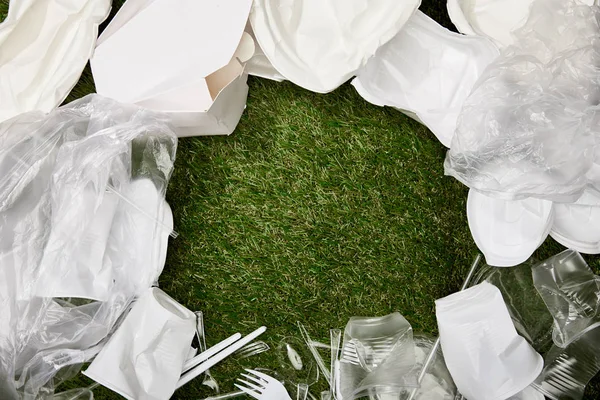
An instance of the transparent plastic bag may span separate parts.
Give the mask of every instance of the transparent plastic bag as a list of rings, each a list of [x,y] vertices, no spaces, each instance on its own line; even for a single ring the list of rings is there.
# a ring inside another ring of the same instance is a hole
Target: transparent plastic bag
[[[157,244],[164,241],[172,228],[162,222],[161,213],[167,184],[172,171],[177,143],[176,136],[160,115],[131,106],[126,106],[96,95],[90,95],[46,115],[38,112],[23,114],[0,124],[0,331],[0,399],[33,399],[50,397],[53,391],[52,377],[63,367],[78,368],[97,354],[104,340],[137,293],[155,283],[162,268],[162,251],[155,251]],[[155,202],[152,210],[142,210],[129,199],[131,187],[141,181],[150,182],[161,202]],[[105,213],[103,206],[109,197],[116,205],[109,229],[96,216]],[[78,287],[77,298],[54,298],[70,295],[62,291],[65,280]],[[123,229],[129,233],[125,240],[120,233]],[[83,298],[87,290],[98,292]],[[109,276],[100,280],[99,270]],[[103,245],[94,242],[101,235]],[[96,287],[95,277],[103,284]],[[139,223],[150,219],[151,223]]]
[[[398,395],[410,388],[417,387],[417,377],[418,371],[415,367],[415,348],[413,338],[412,327],[404,317],[398,313],[393,313],[386,316],[373,318],[352,317],[345,328],[340,364],[340,387],[342,399],[349,400],[368,395]]]
[[[554,320],[553,339],[555,344],[560,347],[565,347],[589,331],[600,326],[600,280],[592,271],[579,253],[573,250],[567,250],[546,260],[533,268],[533,280],[536,288],[546,305]]]
[[[574,0],[539,0],[533,3],[529,18],[523,27],[514,32],[515,43],[503,50],[499,58],[488,66],[468,97],[459,116],[457,129],[445,162],[445,172],[471,187],[491,196],[506,199],[518,199],[536,197],[559,202],[575,202],[587,186],[600,187],[596,163],[600,163],[596,146],[600,116],[598,104],[600,100],[600,7],[580,5]]]

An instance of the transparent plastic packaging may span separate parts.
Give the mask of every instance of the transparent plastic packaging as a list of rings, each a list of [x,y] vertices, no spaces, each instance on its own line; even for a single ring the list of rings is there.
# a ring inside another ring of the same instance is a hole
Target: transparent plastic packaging
[[[560,202],[574,202],[579,198],[587,186],[600,187],[597,165],[600,161],[596,147],[599,122],[598,104],[600,100],[600,7],[580,5],[574,0],[538,0],[533,3],[528,20],[523,27],[514,32],[515,43],[503,50],[499,58],[490,64],[478,81],[463,106],[453,140],[445,162],[445,172],[470,187],[494,197],[506,199],[519,199],[534,197]]]
[[[53,392],[52,378],[64,367],[76,370],[98,353],[104,340],[111,331],[136,294],[152,285],[162,269],[164,251],[156,248],[159,242],[165,247],[170,228],[161,221],[165,190],[174,164],[177,137],[159,115],[131,106],[123,105],[97,95],[90,95],[46,115],[39,112],[26,113],[0,124],[0,280],[0,399],[47,399]],[[149,181],[161,202],[155,202],[152,210],[141,213],[126,196],[133,183]],[[105,212],[104,206],[112,193],[117,194],[118,200],[104,249],[96,243],[90,243],[91,232],[106,234],[106,227],[99,228],[97,214]],[[81,284],[79,288],[92,288],[102,295],[102,301],[94,301],[95,295],[84,298],[54,298],[49,295],[67,295],[56,290],[62,283],[58,276]],[[110,279],[99,279],[104,286],[86,285],[93,282],[99,267]],[[36,295],[43,282],[45,297]],[[74,277],[71,269],[76,267],[81,273]],[[150,218],[151,224],[138,224]],[[95,257],[103,256],[101,265]],[[126,240],[119,234],[127,231]],[[53,262],[45,262],[51,255]],[[143,247],[145,254],[138,254]]]
[[[418,400],[454,400],[457,395],[457,390],[453,380],[446,366],[441,348],[437,347],[434,356],[429,364],[420,386],[414,398]],[[434,346],[435,340],[425,336],[420,335],[414,337],[415,345],[416,369],[421,370],[426,361],[431,350]]]
[[[398,395],[410,388],[417,387],[417,377],[418,371],[415,367],[415,349],[412,328],[406,319],[398,313],[393,313],[386,316],[373,318],[352,317],[345,328],[340,363],[340,395],[345,400],[349,400],[371,395]]]
[[[533,268],[533,279],[536,288],[554,319],[553,339],[555,344],[560,347],[565,347],[576,340],[587,332],[600,326],[600,280],[592,271],[579,253],[573,250],[567,250],[546,260]]]

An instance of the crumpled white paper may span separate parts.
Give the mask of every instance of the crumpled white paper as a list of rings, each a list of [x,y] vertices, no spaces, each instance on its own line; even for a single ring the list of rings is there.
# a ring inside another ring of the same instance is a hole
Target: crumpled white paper
[[[332,91],[354,75],[379,48],[397,34],[420,4],[420,0],[328,0],[255,0],[250,19],[255,36],[262,50],[274,68],[287,79],[302,87],[315,92],[324,93]]]
[[[11,0],[7,17],[0,25],[0,122],[25,112],[34,111],[49,112],[63,101],[77,82],[94,48],[98,32],[98,26],[108,15],[112,0]]]
[[[464,101],[470,93],[473,86],[483,71],[499,54],[495,45],[486,38],[469,37],[451,32],[418,10],[399,33],[379,50],[357,74],[352,83],[363,98],[371,103],[382,106],[391,106],[399,109],[427,126],[445,146],[449,148],[457,123],[457,119]]]

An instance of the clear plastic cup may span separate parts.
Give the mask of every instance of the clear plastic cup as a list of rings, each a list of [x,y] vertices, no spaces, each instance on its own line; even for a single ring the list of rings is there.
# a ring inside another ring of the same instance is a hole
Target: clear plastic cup
[[[417,378],[418,370],[415,366],[415,347],[413,339],[412,327],[404,317],[396,312],[383,317],[372,318],[352,317],[345,328],[340,364],[340,385],[341,397],[345,400],[350,400],[366,396],[394,395],[398,396],[409,388],[417,387]]]
[[[511,268],[499,268],[486,265],[481,268],[474,280],[475,284],[486,281],[497,287],[501,293],[517,332],[531,344],[537,352],[543,353],[550,349],[552,343],[553,319],[540,295],[534,286],[531,267],[537,263],[531,259],[526,262]]]
[[[533,385],[546,396],[554,400],[579,400],[583,399],[585,388],[588,383],[600,370],[600,326],[588,331],[570,344],[565,349],[555,346],[545,355],[545,367],[540,376]]]
[[[533,268],[533,280],[536,288],[546,305],[554,320],[553,341],[559,347],[565,347],[579,338],[587,332],[600,326],[600,318],[598,311],[600,307],[600,282],[579,253],[573,250],[566,250],[553,257],[549,258]]]

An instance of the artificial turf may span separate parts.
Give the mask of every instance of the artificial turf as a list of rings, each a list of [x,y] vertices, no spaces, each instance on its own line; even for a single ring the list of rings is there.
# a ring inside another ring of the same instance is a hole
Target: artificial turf
[[[295,323],[302,320],[311,336],[327,342],[330,328],[343,328],[351,316],[377,316],[399,311],[412,325],[414,331],[437,335],[433,301],[459,289],[477,249],[471,238],[465,215],[466,187],[442,173],[445,149],[427,129],[394,109],[376,107],[363,100],[348,83],[328,95],[311,93],[288,82],[278,83],[251,77],[247,108],[235,132],[229,137],[201,137],[181,139],[167,198],[173,210],[178,239],[171,239],[167,261],[159,286],[189,309],[204,311],[209,346],[236,332],[246,333],[263,324],[269,329],[261,338],[274,348],[285,336],[301,337]],[[281,367],[274,350],[242,361],[228,360],[211,370],[225,393],[234,389],[233,382],[243,367],[264,367],[286,373]],[[201,399],[213,393],[197,379],[176,392],[172,399]],[[420,9],[452,30],[443,1],[424,0]],[[95,91],[88,67],[67,101]],[[541,260],[563,249],[549,238],[535,256]],[[586,399],[600,398],[600,378],[596,378],[586,391]],[[96,400],[121,398],[105,388],[94,389]],[[83,386],[92,383],[80,375],[61,387]],[[7,0],[0,0],[0,20],[6,15]],[[587,257],[588,261],[598,273],[599,257]],[[112,16],[122,2],[115,1]]]

